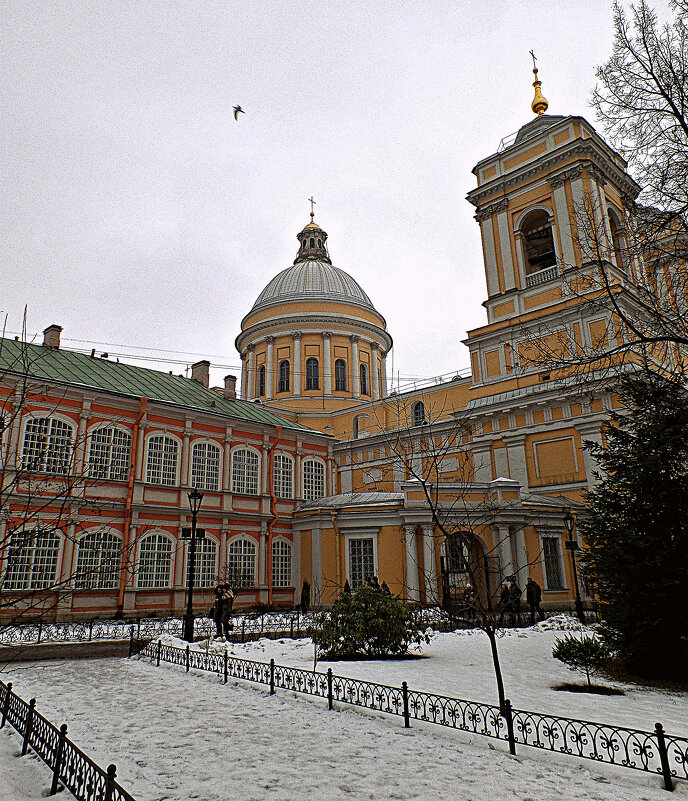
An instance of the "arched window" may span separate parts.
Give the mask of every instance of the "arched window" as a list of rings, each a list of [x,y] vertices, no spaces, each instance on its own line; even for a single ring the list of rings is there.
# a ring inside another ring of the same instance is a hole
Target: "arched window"
[[[335,391],[346,391],[347,387],[346,376],[347,369],[345,360],[341,359],[337,359],[335,362]]]
[[[257,380],[257,396],[265,396],[266,378],[266,369],[265,365],[261,365],[258,367]]]
[[[313,500],[324,496],[325,492],[325,476],[324,465],[321,461],[313,459],[305,459],[303,463],[303,496],[304,500]]]
[[[275,495],[279,498],[293,498],[293,459],[285,454],[275,453],[273,463],[273,484]]]
[[[315,243],[315,239],[314,238],[310,238],[310,247],[314,247]]]
[[[290,364],[288,360],[282,360],[279,364],[279,373],[278,392],[289,392],[290,388]]]
[[[228,572],[227,579],[235,593],[239,590],[255,587],[256,559],[256,548],[255,543],[247,539],[236,539],[228,544]]]
[[[148,446],[146,468],[146,481],[150,483],[172,486],[177,484],[177,466],[178,442],[173,438],[163,435],[155,435],[148,438]]]
[[[208,442],[201,442],[194,444],[192,451],[192,468],[191,483],[193,487],[202,490],[219,490],[221,450],[218,445]]]
[[[139,556],[137,576],[137,587],[141,589],[166,588],[170,586],[170,581],[172,561],[172,544],[170,538],[161,533],[155,533],[145,536],[139,543]]]
[[[414,404],[413,409],[413,426],[420,426],[424,424],[426,420],[425,415],[425,410],[424,403],[419,401]]]
[[[52,417],[29,418],[25,425],[22,449],[22,463],[23,469],[34,472],[61,473],[68,473],[70,465],[74,438],[74,427],[60,419]]]
[[[217,545],[214,539],[206,537],[197,541],[196,546],[194,580],[194,586],[204,588],[213,587],[217,581],[218,576],[217,567]],[[186,586],[189,586],[189,575],[190,567],[187,548],[186,571]]]
[[[3,590],[33,590],[49,588],[55,581],[58,567],[59,537],[55,531],[34,529],[29,531],[18,531],[11,534],[6,552],[6,565],[2,585]]]
[[[122,546],[122,540],[120,536],[109,531],[100,529],[82,536],[78,542],[75,584],[75,589],[114,589],[118,587],[121,564]]]
[[[132,436],[129,432],[116,427],[102,427],[94,430],[89,434],[88,474],[91,478],[119,481],[127,480],[129,472]]]
[[[368,372],[367,365],[362,363],[359,368],[360,378],[360,390],[361,394],[369,395],[368,382]]]
[[[289,543],[283,540],[273,540],[272,547],[272,584],[274,588],[284,588],[292,586],[292,572],[291,547]]]
[[[312,357],[307,359],[306,364],[306,390],[319,390],[319,367],[318,360]]]
[[[259,486],[259,457],[255,452],[248,449],[237,449],[232,452],[232,492],[242,494],[257,495]]]
[[[624,229],[618,216],[611,208],[609,211],[609,220],[612,239],[612,246],[614,259],[618,268],[622,270],[626,270],[627,258],[626,260],[627,247]]]
[[[556,254],[553,235],[552,225],[549,214],[543,210],[535,210],[526,216],[522,223],[520,228],[523,244],[525,264],[525,272],[527,276],[541,271],[556,265]]]

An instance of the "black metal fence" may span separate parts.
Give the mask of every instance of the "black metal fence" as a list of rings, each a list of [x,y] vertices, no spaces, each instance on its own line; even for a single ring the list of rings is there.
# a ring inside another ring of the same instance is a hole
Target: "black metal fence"
[[[218,674],[226,684],[229,677],[267,685],[272,695],[280,689],[326,698],[330,709],[338,702],[402,717],[407,728],[414,719],[508,742],[510,753],[515,754],[517,744],[661,775],[666,790],[673,789],[673,778],[688,779],[688,738],[667,735],[659,722],[653,732],[644,731],[514,709],[508,700],[503,711],[496,706],[413,690],[404,681],[400,688],[334,675],[330,668],[325,673],[278,665],[272,660],[268,663],[254,661],[190,648],[180,648],[162,643],[132,640],[132,652],[151,659],[159,666],[163,662]]]
[[[67,789],[80,801],[135,801],[134,797],[121,787],[116,780],[116,766],[112,763],[105,771],[74,744],[67,736],[67,723],[58,728],[36,711],[36,698],[26,702],[12,691],[12,683],[0,682],[0,708],[1,712],[0,729],[8,723],[24,738],[21,752],[24,756],[30,748],[49,766],[53,775],[49,794],[54,795],[63,787]]]

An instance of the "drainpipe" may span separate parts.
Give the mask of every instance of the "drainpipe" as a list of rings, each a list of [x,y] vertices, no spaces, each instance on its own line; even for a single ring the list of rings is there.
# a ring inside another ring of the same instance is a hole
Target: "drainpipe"
[[[342,582],[341,569],[342,560],[341,555],[342,541],[341,532],[337,522],[338,510],[331,510],[329,511],[332,526],[335,532],[336,540],[336,579],[337,587],[341,590],[343,590],[344,582]]]
[[[123,613],[126,571],[128,560],[129,534],[131,525],[132,513],[132,504],[136,463],[137,444],[140,424],[145,414],[148,399],[144,397],[140,399],[140,411],[135,422],[132,435],[132,454],[125,506],[123,533],[123,543],[122,564],[120,572],[118,599],[118,612]]]
[[[272,519],[268,525],[267,560],[268,592],[268,606],[272,605],[273,586],[272,565],[272,550],[273,528],[279,517],[276,505],[276,497],[274,487],[274,451],[281,439],[282,426],[278,425],[276,427],[277,436],[269,451],[268,479],[268,483],[271,501],[270,508]]]

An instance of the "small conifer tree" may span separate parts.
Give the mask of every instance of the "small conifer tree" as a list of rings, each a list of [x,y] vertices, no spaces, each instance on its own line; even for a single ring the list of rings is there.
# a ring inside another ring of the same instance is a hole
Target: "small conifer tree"
[[[607,662],[610,656],[609,648],[599,639],[592,635],[584,635],[579,638],[569,633],[563,639],[557,640],[553,648],[552,655],[571,669],[578,672],[585,673],[589,687],[592,686],[591,676],[600,672]]]

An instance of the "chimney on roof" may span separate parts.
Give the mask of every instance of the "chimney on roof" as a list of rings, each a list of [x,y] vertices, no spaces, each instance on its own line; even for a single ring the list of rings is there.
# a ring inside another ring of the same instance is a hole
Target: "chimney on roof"
[[[237,377],[233,375],[227,375],[224,379],[224,398],[235,400],[236,398],[236,385]]]
[[[192,365],[192,379],[200,383],[207,388],[209,387],[209,374],[210,362],[206,360],[202,360]]]
[[[43,346],[56,350],[60,348],[60,336],[63,329],[62,327],[56,324],[52,324],[43,331],[44,337]]]

